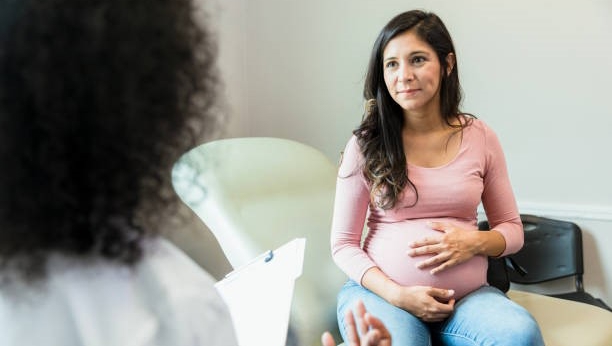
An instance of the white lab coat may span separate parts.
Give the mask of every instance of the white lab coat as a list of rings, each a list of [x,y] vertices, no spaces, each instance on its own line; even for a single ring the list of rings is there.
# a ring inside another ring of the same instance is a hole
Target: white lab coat
[[[0,345],[7,346],[17,345],[74,346],[231,346],[238,345],[228,309],[213,286],[214,281],[211,276],[172,244],[160,237],[146,243],[144,257],[135,267],[130,268],[99,259],[76,259],[58,255],[52,256],[49,261],[47,278],[36,286],[20,284],[0,288]]]

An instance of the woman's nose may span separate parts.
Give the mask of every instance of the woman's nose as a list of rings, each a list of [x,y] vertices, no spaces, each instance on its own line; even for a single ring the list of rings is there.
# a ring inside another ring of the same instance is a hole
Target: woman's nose
[[[401,82],[411,81],[414,80],[414,73],[413,69],[409,66],[407,65],[403,65],[399,70],[399,75],[398,77]]]

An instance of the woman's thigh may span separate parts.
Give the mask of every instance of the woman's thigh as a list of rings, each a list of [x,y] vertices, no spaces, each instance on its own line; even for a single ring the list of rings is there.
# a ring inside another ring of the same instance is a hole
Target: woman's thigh
[[[430,338],[430,333],[427,325],[411,314],[390,304],[377,295],[351,280],[349,280],[343,287],[338,295],[338,308],[337,308],[339,328],[345,343],[346,339],[344,317],[346,311],[353,308],[358,300],[362,301],[369,313],[383,321],[390,333],[393,341],[393,345],[406,346],[427,346],[431,345]]]
[[[455,310],[447,321],[432,326],[432,336],[434,343],[446,346],[543,346],[544,344],[539,327],[528,311],[508,298],[505,294],[496,288],[488,286],[484,286],[479,289],[467,295],[456,304]]]

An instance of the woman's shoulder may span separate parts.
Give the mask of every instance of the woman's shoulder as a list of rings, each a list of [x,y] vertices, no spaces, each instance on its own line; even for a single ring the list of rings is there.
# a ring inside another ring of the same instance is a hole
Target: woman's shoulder
[[[46,278],[47,284],[51,285],[55,284],[60,285],[66,282],[75,282],[103,284],[107,282],[124,281],[136,286],[141,280],[149,285],[153,283],[164,284],[171,284],[180,280],[184,283],[191,282],[198,285],[210,286],[214,284],[214,278],[209,274],[182,251],[169,241],[160,236],[154,236],[142,242],[143,255],[139,261],[132,266],[127,265],[95,256],[78,257],[59,254],[54,254],[49,258],[47,266],[48,274]]]
[[[137,273],[144,280],[153,280],[157,282],[161,285],[175,286],[178,290],[174,291],[185,291],[192,288],[198,292],[202,292],[202,287],[211,287],[215,282],[213,277],[186,254],[172,243],[166,239],[161,237],[157,237],[145,245],[145,255],[142,261],[138,264],[136,269]]]
[[[461,115],[461,123],[465,125],[465,128],[471,129],[479,131],[485,131],[489,129],[489,127],[485,121],[471,114],[465,114]]]
[[[211,345],[232,345],[236,344],[233,327],[227,306],[214,286],[215,282],[214,278],[183,252],[166,239],[159,238],[147,247],[148,252],[137,269],[140,283],[153,282],[158,287],[147,292],[148,304],[157,307],[157,317],[167,325],[173,325],[175,331],[170,334],[178,334],[169,339],[176,340],[186,335],[198,337],[205,336]],[[207,343],[202,339],[203,344]]]
[[[471,136],[473,140],[480,140],[485,143],[492,139],[496,139],[496,134],[494,130],[483,120],[470,115],[463,115],[463,120],[466,125],[463,129],[474,136]]]
[[[350,150],[354,150],[359,151],[359,144],[357,136],[354,134],[352,134],[346,143],[345,147],[345,151]]]
[[[118,301],[132,297],[126,301],[134,304],[133,309],[152,310],[151,306],[163,306],[170,307],[177,302],[184,300],[195,299],[212,304],[220,299],[214,287],[215,281],[213,277],[173,244],[161,237],[157,236],[143,243],[144,255],[133,267],[100,258],[74,258],[61,255],[55,256],[49,260],[46,282],[39,288],[43,295],[48,297],[82,302],[94,310],[100,308],[96,299],[87,298],[90,291],[107,302]]]
[[[349,139],[345,146],[344,150],[340,152],[339,169],[339,176],[346,176],[353,175],[355,171],[359,169],[363,164],[364,160],[357,136],[353,134]]]

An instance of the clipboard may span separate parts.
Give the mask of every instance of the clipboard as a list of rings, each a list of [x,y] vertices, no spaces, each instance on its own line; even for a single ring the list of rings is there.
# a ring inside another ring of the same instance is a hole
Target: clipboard
[[[229,309],[236,333],[239,346],[284,346],[286,342],[295,281],[302,273],[306,238],[297,238],[276,249],[265,252],[247,264],[227,274],[225,278],[216,283],[215,286],[227,305]]]

